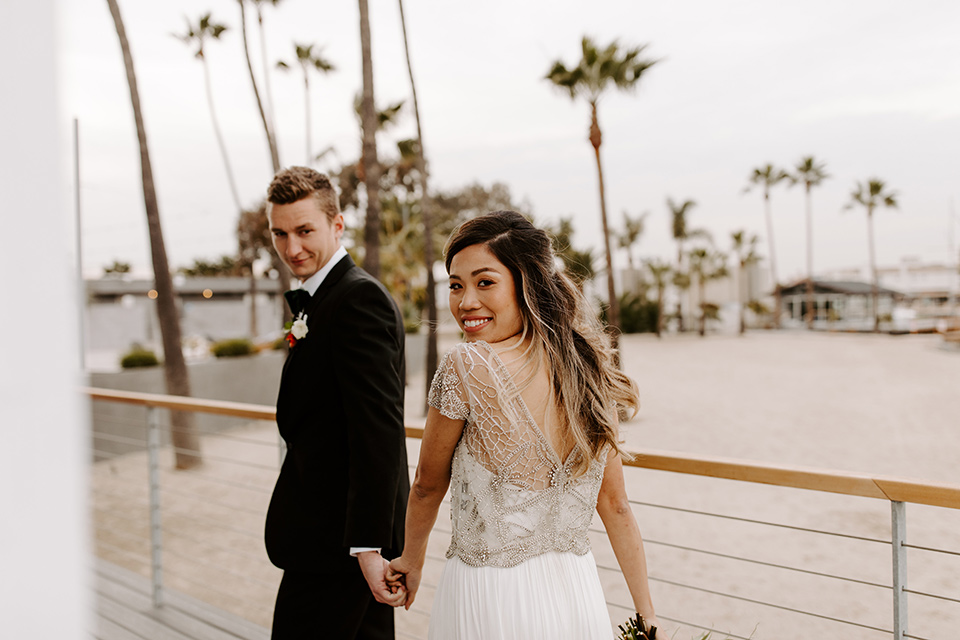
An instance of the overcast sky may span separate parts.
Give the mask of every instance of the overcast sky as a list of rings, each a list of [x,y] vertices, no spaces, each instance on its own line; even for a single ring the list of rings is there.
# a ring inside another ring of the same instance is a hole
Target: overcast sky
[[[645,54],[660,59],[631,94],[609,93],[600,104],[608,209],[613,225],[621,227],[623,213],[651,212],[639,249],[643,255],[674,256],[666,198],[696,200],[689,223],[711,230],[720,248],[729,249],[729,232],[742,228],[762,236],[761,252],[768,254],[761,192],[741,193],[753,168],[769,162],[788,168],[809,153],[826,163],[832,178],[814,193],[815,269],[863,266],[867,260],[866,221],[862,210],[842,211],[856,180],[879,177],[897,192],[900,208],[875,213],[877,262],[889,266],[907,255],[940,264],[954,259],[960,239],[960,198],[960,4],[950,0],[908,3],[887,0],[713,1],[554,0],[550,2],[407,0],[405,10],[433,187],[450,190],[474,181],[507,183],[517,200],[528,200],[539,220],[574,217],[576,246],[599,245],[600,229],[596,169],[587,136],[589,110],[542,79],[555,58],[574,65],[585,33],[602,43],[648,44]],[[174,267],[234,251],[236,213],[210,121],[200,61],[173,35],[206,10],[231,29],[207,47],[214,99],[244,203],[253,206],[263,195],[272,170],[243,56],[237,0],[120,1],[136,66],[168,251]],[[61,92],[65,145],[72,118],[79,118],[85,272],[95,274],[116,258],[144,271],[149,261],[135,131],[119,45],[105,0],[66,0],[60,4]],[[362,82],[357,3],[286,0],[265,12],[269,60],[293,60],[293,42],[316,43],[337,71],[311,77],[314,151],[333,146],[340,161],[357,158],[361,142],[351,103]],[[370,0],[377,103],[381,105],[410,97],[396,1]],[[270,69],[282,164],[305,162],[304,94],[301,76]],[[803,191],[778,187],[772,195],[777,258],[781,281],[804,274]],[[394,153],[396,140],[414,135],[410,112],[396,129],[378,139],[380,154]],[[259,37],[251,11],[249,32],[260,79]]]

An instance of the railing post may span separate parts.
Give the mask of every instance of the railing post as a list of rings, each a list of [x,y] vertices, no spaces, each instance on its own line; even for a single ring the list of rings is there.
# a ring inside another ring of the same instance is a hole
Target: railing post
[[[907,611],[907,562],[905,545],[906,541],[906,506],[904,502],[891,501],[892,525],[893,591],[894,640],[903,640],[908,632]]]
[[[155,407],[147,407],[148,437],[147,438],[149,493],[150,529],[152,601],[155,608],[163,607],[162,563],[161,558],[162,550],[159,469],[160,428],[159,409]]]

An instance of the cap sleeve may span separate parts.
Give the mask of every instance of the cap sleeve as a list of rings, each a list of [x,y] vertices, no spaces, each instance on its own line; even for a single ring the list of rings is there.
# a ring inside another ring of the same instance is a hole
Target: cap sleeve
[[[466,420],[469,415],[469,410],[466,400],[467,395],[457,366],[456,349],[444,355],[434,376],[428,396],[428,405],[435,408],[443,415],[453,420]]]

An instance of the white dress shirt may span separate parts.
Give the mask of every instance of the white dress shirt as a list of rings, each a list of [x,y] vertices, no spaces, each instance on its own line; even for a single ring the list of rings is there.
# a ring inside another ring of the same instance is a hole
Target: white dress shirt
[[[300,287],[308,292],[311,296],[315,294],[317,290],[333,268],[347,253],[346,249],[341,245],[324,265],[315,273],[304,281],[300,281]]]

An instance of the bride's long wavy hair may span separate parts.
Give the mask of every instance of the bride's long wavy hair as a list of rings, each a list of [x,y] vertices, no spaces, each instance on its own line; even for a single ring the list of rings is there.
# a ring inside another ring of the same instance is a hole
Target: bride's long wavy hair
[[[588,301],[566,274],[560,269],[548,234],[514,211],[497,211],[467,221],[460,225],[448,241],[445,251],[445,265],[449,273],[453,257],[465,248],[475,245],[485,245],[513,276],[525,334],[532,337],[529,358],[539,362],[542,354],[546,355],[564,435],[570,436],[584,455],[577,461],[576,474],[581,474],[610,447],[624,456],[618,437],[617,418],[635,414],[639,406],[637,385],[617,367],[609,339]]]

